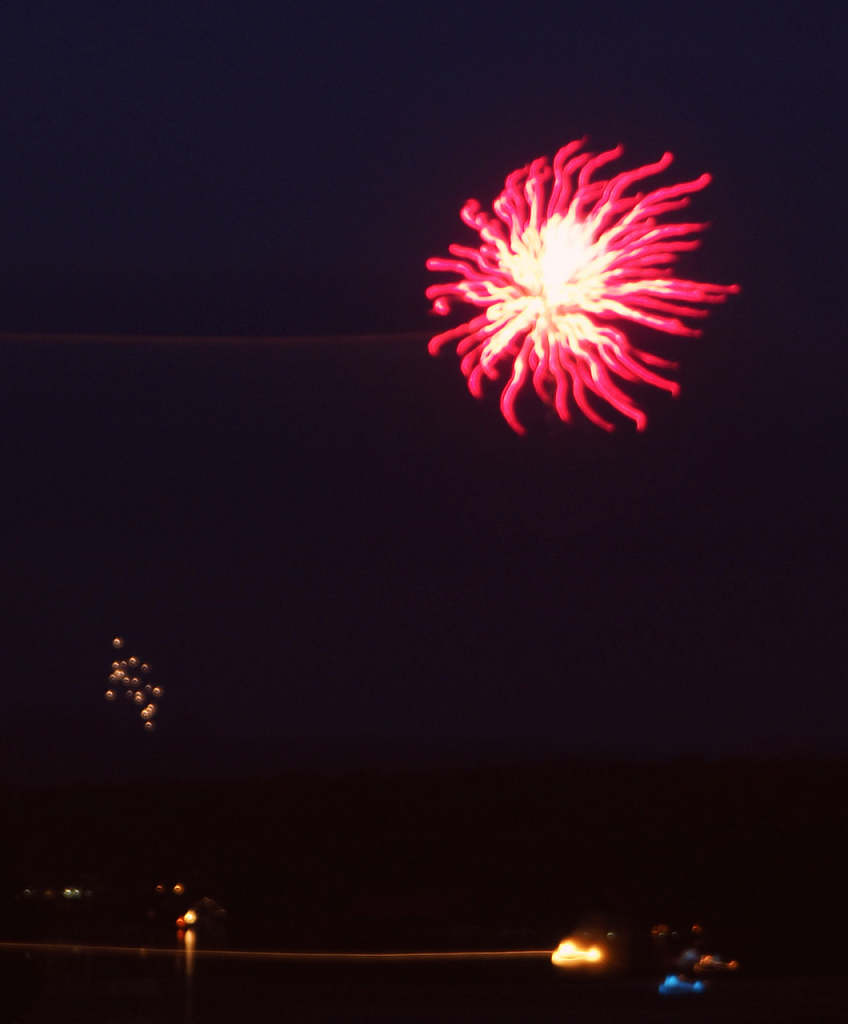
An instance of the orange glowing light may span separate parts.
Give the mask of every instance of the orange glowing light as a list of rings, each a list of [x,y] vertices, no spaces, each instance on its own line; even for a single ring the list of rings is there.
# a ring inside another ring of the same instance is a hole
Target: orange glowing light
[[[112,642],[114,648],[118,649],[123,647],[123,639],[119,637],[115,637]]]
[[[571,939],[566,939],[561,942],[551,956],[551,961],[555,966],[564,967],[570,967],[578,965],[594,965],[603,961],[604,955],[600,947],[596,945],[585,946]]]
[[[176,883],[173,888],[173,892],[178,895],[184,893],[184,885],[180,883]]]
[[[721,957],[712,955],[702,955],[698,961],[694,964],[694,971],[699,974],[706,974],[737,970],[739,966],[738,961],[734,960],[728,961],[724,961]]]
[[[192,925],[196,923],[197,919],[197,914],[192,910],[188,910],[183,916],[184,921],[186,925]]]

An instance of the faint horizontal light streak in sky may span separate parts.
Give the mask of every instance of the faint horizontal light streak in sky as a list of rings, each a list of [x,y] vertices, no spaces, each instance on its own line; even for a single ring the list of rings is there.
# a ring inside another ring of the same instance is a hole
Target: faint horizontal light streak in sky
[[[159,345],[283,346],[416,342],[428,342],[432,335],[431,331],[372,334],[283,336],[217,335],[202,336],[188,335],[83,334],[0,332],[0,343],[22,342],[52,344],[97,344],[120,345],[126,344]]]
[[[194,957],[242,959],[270,959],[300,961],[411,961],[491,960],[506,959],[550,959],[552,950],[439,951],[427,952],[297,952],[230,950],[205,950],[196,948],[191,952]],[[105,946],[45,943],[18,943],[0,942],[0,950],[23,952],[59,952],[81,954],[163,956],[185,956],[186,950],[181,948]]]

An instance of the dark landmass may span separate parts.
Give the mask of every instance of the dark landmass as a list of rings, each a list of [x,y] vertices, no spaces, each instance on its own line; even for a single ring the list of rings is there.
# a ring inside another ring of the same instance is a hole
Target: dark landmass
[[[704,927],[710,949],[739,960],[752,975],[844,974],[848,763],[841,761],[730,759],[659,764],[579,761],[499,768],[291,775],[244,781],[155,783],[55,789],[7,788],[0,798],[4,835],[0,875],[3,939],[173,944],[175,917],[206,896],[227,910],[226,926],[213,940],[236,947],[308,949],[552,948],[591,914],[627,934],[633,971],[650,961],[650,929],[661,922],[685,935],[695,921]],[[82,895],[62,896],[70,886]]]
[[[217,964],[199,962],[190,993],[174,975],[172,963],[153,970],[150,963],[125,964],[120,972],[104,963],[87,967],[79,957],[76,964],[68,963],[61,984],[48,985],[30,1019],[36,1024],[60,1020],[65,1024],[122,1024],[154,1020],[159,1024],[230,1024],[236,1022],[277,1024],[281,1020],[326,1022],[332,1024],[513,1024],[519,1020],[538,1024],[664,1024],[843,1024],[848,1006],[848,982],[844,979],[737,979],[692,998],[663,999],[653,981],[610,982],[588,985],[556,976],[550,968],[522,974],[489,965],[457,971],[451,978],[428,967],[413,975],[362,967],[342,978],[327,971],[323,981],[253,962],[223,972]]]

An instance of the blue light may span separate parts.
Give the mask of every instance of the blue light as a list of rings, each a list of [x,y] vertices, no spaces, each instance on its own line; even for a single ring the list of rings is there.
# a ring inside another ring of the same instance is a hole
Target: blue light
[[[672,974],[669,974],[659,986],[659,993],[663,995],[673,995],[695,993],[700,993],[704,991],[705,987],[703,982],[699,980],[689,981]]]

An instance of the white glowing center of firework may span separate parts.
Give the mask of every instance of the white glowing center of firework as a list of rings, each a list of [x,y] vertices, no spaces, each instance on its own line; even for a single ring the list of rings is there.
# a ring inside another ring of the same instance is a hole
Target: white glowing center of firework
[[[555,216],[542,225],[540,231],[531,228],[525,231],[517,252],[502,257],[502,266],[530,298],[536,299],[535,305],[541,305],[551,312],[577,306],[585,288],[586,271],[592,260],[592,226],[584,223],[577,223],[574,219]]]

